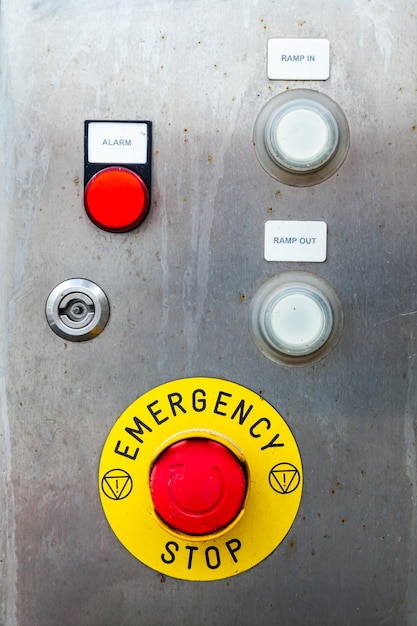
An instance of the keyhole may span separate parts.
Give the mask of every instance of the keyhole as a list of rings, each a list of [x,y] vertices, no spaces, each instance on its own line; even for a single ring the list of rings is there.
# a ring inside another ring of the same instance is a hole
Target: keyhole
[[[70,311],[74,316],[75,317],[81,317],[85,315],[86,309],[85,305],[84,305],[80,303],[76,303],[71,307],[71,311]]]
[[[89,307],[83,302],[79,300],[71,300],[65,310],[65,314],[74,322],[81,321],[87,316],[89,311]]]

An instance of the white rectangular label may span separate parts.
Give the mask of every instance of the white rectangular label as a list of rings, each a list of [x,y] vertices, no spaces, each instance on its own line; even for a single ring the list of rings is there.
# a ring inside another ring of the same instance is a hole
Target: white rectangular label
[[[87,158],[90,163],[146,164],[147,160],[148,128],[146,124],[138,122],[88,122],[88,140],[87,147],[88,153]]]
[[[265,237],[264,256],[266,261],[315,262],[322,262],[326,260],[327,250],[327,223],[320,221],[285,221],[273,220],[265,222]]]
[[[329,78],[330,72],[330,45],[328,39],[286,39],[274,38],[268,40],[268,49],[267,72],[268,78],[275,80],[325,80]]]

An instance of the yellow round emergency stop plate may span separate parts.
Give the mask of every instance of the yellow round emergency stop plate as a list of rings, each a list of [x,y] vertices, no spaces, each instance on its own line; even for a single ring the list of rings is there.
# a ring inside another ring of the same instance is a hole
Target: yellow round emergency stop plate
[[[303,478],[301,457],[294,436],[283,418],[262,396],[236,383],[216,378],[196,377],[172,381],[150,390],[131,404],[115,423],[104,445],[99,468],[99,491],[104,512],[112,529],[125,548],[143,563],[161,573],[181,579],[205,581],[225,578],[242,572],[254,566],[271,554],[282,541],[293,524],[301,499]],[[245,499],[238,515],[225,527],[208,535],[188,535],[169,527],[155,512],[150,485],[150,476],[156,460],[162,452],[174,444],[188,439],[208,439],[222,444],[232,452],[244,468],[247,478]]]

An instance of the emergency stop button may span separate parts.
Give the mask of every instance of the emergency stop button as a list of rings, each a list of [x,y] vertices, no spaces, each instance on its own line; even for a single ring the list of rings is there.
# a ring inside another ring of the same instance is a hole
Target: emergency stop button
[[[84,203],[87,214],[95,225],[103,229],[112,232],[126,232],[138,226],[146,217],[150,204],[151,174],[151,122],[127,121],[86,121],[85,126],[85,174]]]
[[[225,446],[213,440],[201,438],[179,441],[165,449],[155,462],[150,475],[150,488],[155,511],[165,524],[173,529],[189,535],[206,535],[219,531],[232,523],[242,509],[246,493],[246,472],[237,457]]]
[[[101,502],[108,523],[123,546],[135,557],[161,574],[186,580],[216,580],[236,575],[254,566],[271,554],[288,534],[299,508],[302,491],[302,462],[296,441],[288,426],[278,412],[262,395],[223,378],[193,377],[168,382],[148,391],[130,405],[114,424],[103,447],[98,476]]]

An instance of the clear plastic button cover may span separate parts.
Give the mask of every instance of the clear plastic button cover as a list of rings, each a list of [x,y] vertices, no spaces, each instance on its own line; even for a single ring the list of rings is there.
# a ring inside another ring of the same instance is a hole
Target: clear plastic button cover
[[[342,333],[344,319],[342,305],[336,292],[325,280],[308,272],[296,271],[294,272],[285,272],[272,278],[262,285],[255,294],[251,302],[249,328],[255,344],[262,354],[271,360],[287,366],[304,366],[319,360],[329,354],[337,344]]]
[[[334,174],[341,167],[349,151],[350,135],[347,119],[339,105],[326,95],[310,89],[296,89],[283,92],[268,101],[260,112],[254,124],[253,141],[256,155],[260,164],[269,175],[284,184],[301,187],[314,185],[322,182]]]
[[[338,146],[339,134],[337,123],[334,117],[327,108],[316,102],[305,99],[291,102],[279,109],[276,115],[271,115],[265,134],[266,147],[272,159],[284,168],[290,171],[298,171],[303,172],[316,170],[324,165],[334,154]]]
[[[332,328],[333,317],[331,309],[327,301],[316,291],[302,285],[285,287],[272,299],[265,312],[265,329],[271,342],[281,351],[293,356],[311,354],[323,345],[328,338]]]

